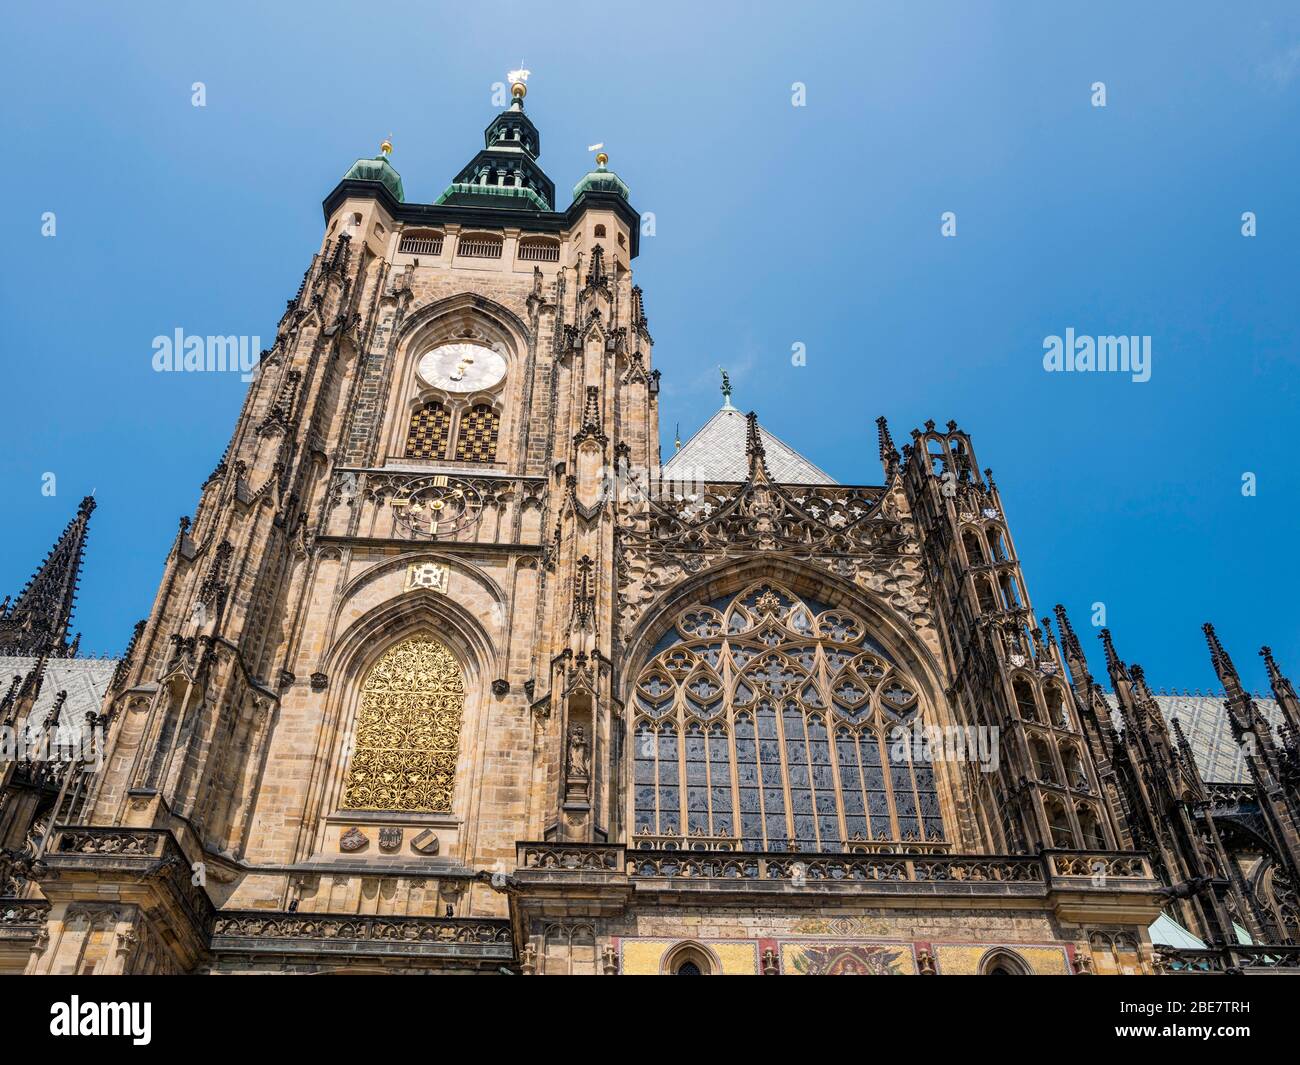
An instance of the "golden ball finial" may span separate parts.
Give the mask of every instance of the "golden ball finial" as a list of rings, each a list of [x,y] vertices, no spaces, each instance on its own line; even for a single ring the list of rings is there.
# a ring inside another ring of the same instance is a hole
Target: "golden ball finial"
[[[608,155],[604,151],[596,153],[595,160],[597,165],[602,167],[606,165],[608,161]]]
[[[527,90],[526,84],[521,81],[517,81],[512,84],[511,90],[513,98],[522,99],[526,96]]]
[[[392,153],[393,147],[391,140],[386,138],[381,142],[380,149],[381,153],[386,156]]]

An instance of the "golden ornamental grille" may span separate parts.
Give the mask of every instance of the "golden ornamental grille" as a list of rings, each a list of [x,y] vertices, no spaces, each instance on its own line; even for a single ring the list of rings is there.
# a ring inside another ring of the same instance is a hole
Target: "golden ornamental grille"
[[[492,407],[485,403],[473,407],[462,416],[456,447],[456,459],[469,461],[494,462],[496,458],[500,416]]]
[[[444,458],[446,449],[450,420],[449,411],[439,403],[431,402],[418,409],[411,419],[406,444],[407,457]]]
[[[447,812],[451,810],[461,722],[465,698],[463,678],[454,656],[444,644],[425,635],[407,640],[386,652],[369,674],[363,686],[353,754],[344,783],[341,806],[346,809],[422,812]]]

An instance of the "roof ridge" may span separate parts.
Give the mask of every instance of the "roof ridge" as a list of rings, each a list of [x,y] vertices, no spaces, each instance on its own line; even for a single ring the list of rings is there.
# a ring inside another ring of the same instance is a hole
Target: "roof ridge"
[[[735,406],[724,406],[712,414],[663,465],[663,475],[671,479],[689,466],[700,474],[691,473],[690,480],[742,483],[749,478],[747,416]],[[761,442],[767,451],[768,466],[773,482],[792,484],[837,484],[834,478],[762,424],[756,422]]]

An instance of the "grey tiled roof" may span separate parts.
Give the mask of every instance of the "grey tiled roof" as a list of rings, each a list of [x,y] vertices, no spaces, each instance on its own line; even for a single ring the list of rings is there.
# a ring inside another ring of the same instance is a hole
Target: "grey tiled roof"
[[[1249,783],[1250,776],[1243,751],[1233,737],[1224,704],[1224,695],[1181,694],[1158,694],[1154,696],[1167,722],[1177,718],[1191,748],[1202,777],[1206,782],[1227,783]],[[1282,721],[1281,711],[1275,699],[1254,695],[1253,699],[1258,710],[1275,729]],[[1113,708],[1118,705],[1114,694],[1107,693],[1106,698]]]
[[[61,719],[65,722],[81,724],[87,711],[99,711],[117,663],[117,659],[101,658],[49,658],[41,690],[34,708],[33,717],[38,722],[42,722],[52,706],[58,692],[64,690],[68,693]],[[0,688],[7,690],[14,675],[25,676],[36,663],[36,658],[0,656]]]
[[[707,421],[663,467],[663,477],[668,480],[698,482],[744,482],[748,476],[748,459],[746,453],[747,424],[745,414],[735,407],[724,406]],[[764,448],[767,467],[774,481],[786,484],[837,484],[835,480],[760,425],[759,432]]]

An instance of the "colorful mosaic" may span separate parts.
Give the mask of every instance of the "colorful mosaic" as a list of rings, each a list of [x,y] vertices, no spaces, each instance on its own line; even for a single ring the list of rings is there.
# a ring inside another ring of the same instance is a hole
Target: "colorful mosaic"
[[[782,943],[781,948],[782,973],[788,975],[915,975],[917,970],[912,949],[909,944],[827,941],[802,943]]]

